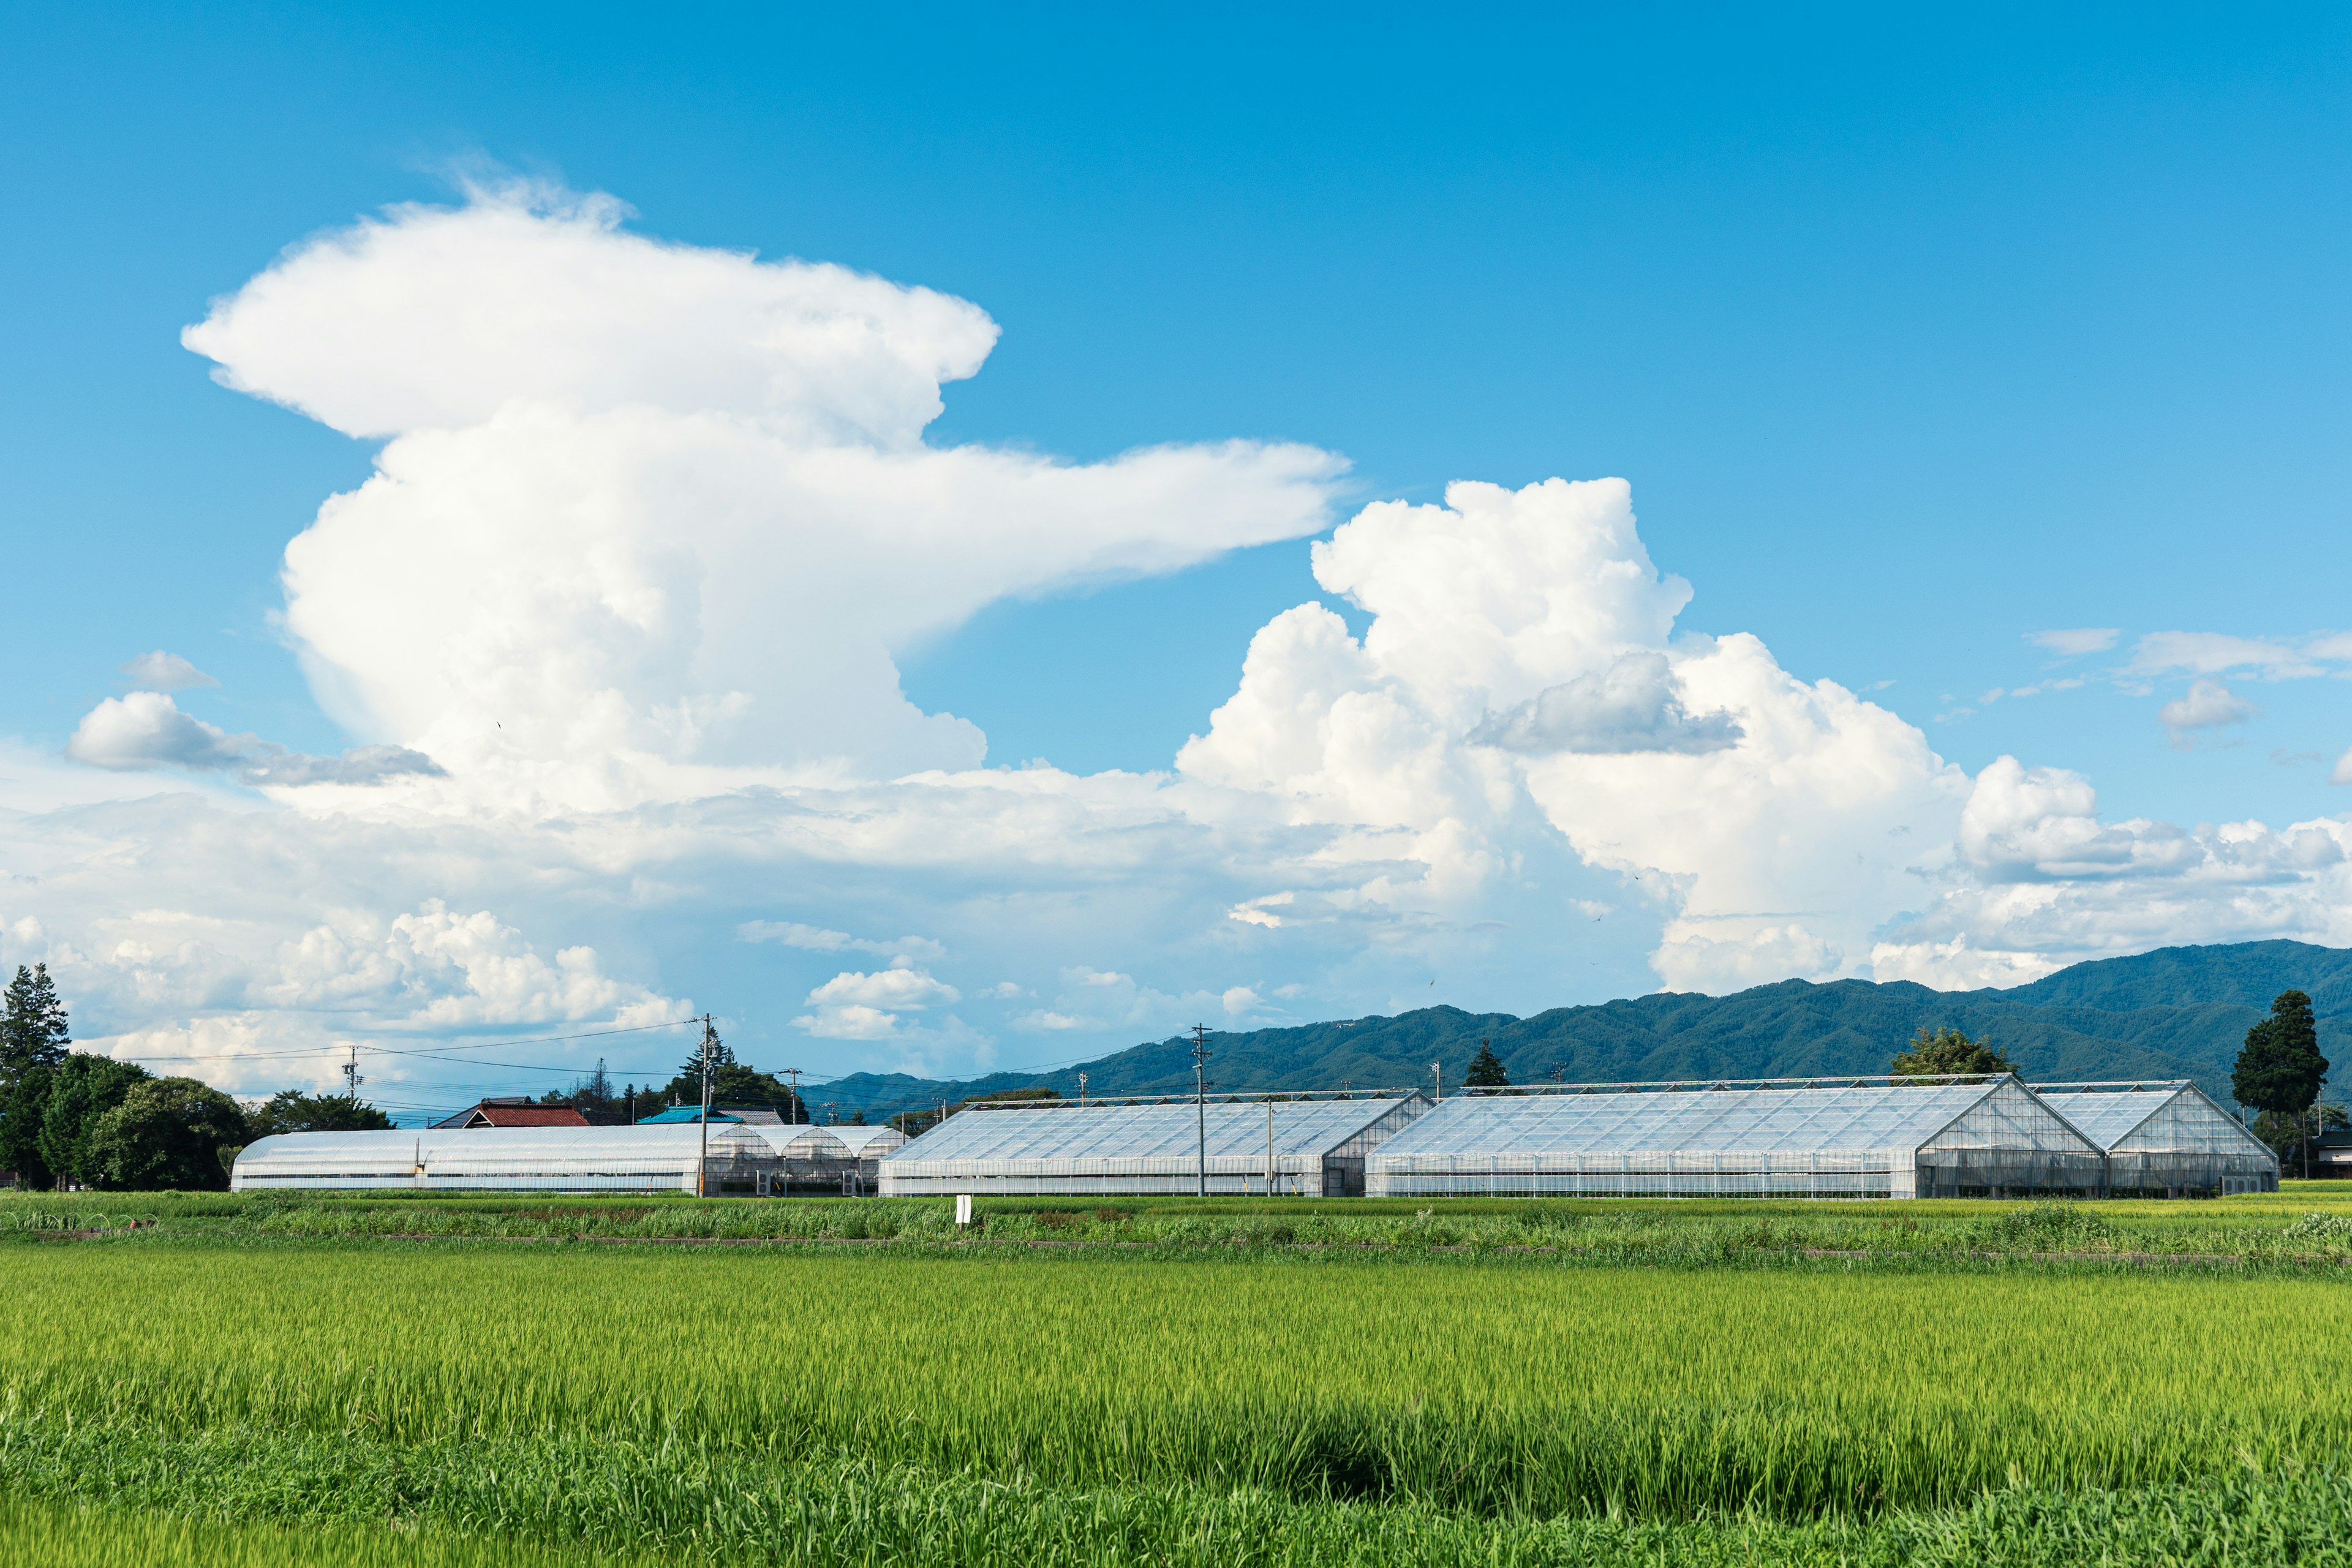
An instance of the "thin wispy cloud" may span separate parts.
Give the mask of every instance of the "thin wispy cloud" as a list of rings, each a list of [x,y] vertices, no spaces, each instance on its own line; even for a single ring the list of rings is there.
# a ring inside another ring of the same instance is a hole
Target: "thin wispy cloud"
[[[2046,630],[2024,634],[2028,642],[2055,655],[2065,658],[2078,657],[2105,651],[2115,647],[2121,634],[2119,628],[2074,628]]]
[[[2125,668],[2126,673],[2144,676],[2174,673],[2213,675],[2242,670],[2265,679],[2304,679],[2327,674],[2327,661],[2347,656],[2336,651],[2351,640],[2333,633],[2305,639],[2301,645],[2281,640],[2206,632],[2169,631],[2148,634],[2138,640]]]
[[[82,720],[67,744],[67,755],[78,762],[113,771],[142,771],[163,768],[226,774],[248,785],[293,787],[319,784],[380,784],[402,777],[442,776],[442,769],[428,755],[403,747],[381,744],[356,748],[336,756],[310,756],[248,733],[232,734],[181,710],[169,694],[143,689],[100,702]]]
[[[134,688],[155,692],[169,693],[189,689],[218,687],[218,680],[179,655],[158,649],[128,659],[120,669]]]

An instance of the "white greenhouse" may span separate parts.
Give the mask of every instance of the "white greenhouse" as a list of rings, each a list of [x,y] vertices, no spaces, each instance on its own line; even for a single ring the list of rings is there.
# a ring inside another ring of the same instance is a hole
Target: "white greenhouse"
[[[1372,1195],[1796,1196],[1863,1198],[2095,1194],[2102,1186],[2104,1152],[2011,1076],[1963,1079],[1855,1079],[1571,1086],[1473,1092],[1448,1100],[1370,1153],[1365,1189]]]
[[[860,1160],[876,1161],[909,1142],[906,1135],[896,1128],[886,1124],[873,1125],[834,1124],[824,1128],[826,1131],[840,1141]]]
[[[2035,1092],[2106,1153],[2105,1190],[2110,1195],[2163,1197],[2278,1191],[2280,1164],[2275,1152],[2188,1080],[2036,1085]]]
[[[865,1195],[877,1191],[880,1156],[906,1143],[905,1134],[889,1126],[781,1124],[752,1124],[752,1130],[764,1137],[783,1164],[772,1189],[800,1193],[837,1192],[843,1195]]]
[[[703,1192],[707,1194],[764,1194],[784,1166],[756,1127],[714,1121],[709,1128],[708,1165],[703,1166],[703,1128],[698,1124],[285,1133],[262,1138],[241,1151],[233,1166],[231,1190],[325,1189],[383,1189],[589,1193]]]
[[[1264,1099],[1222,1096],[1197,1106],[1193,1100],[978,1103],[965,1108],[879,1162],[883,1195],[940,1194],[1361,1194],[1366,1155],[1431,1107],[1416,1090]]]

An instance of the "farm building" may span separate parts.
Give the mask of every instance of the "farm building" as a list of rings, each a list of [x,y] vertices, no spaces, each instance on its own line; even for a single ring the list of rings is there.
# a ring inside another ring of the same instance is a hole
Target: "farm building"
[[[2105,1191],[2116,1196],[2176,1196],[2277,1191],[2281,1165],[2273,1152],[2189,1080],[2037,1085],[2034,1091],[2106,1154]]]
[[[1203,1180],[1202,1139],[1205,1127],[1205,1186],[1210,1193],[1339,1195],[1363,1193],[1365,1154],[1430,1108],[1424,1096],[1410,1091],[1271,1100],[1219,1096],[1198,1107],[1193,1100],[973,1103],[879,1161],[883,1195],[966,1193],[1086,1194],[1183,1194],[1196,1192]]]
[[[784,1125],[782,1117],[772,1108],[714,1106],[707,1115],[711,1123],[730,1122],[767,1126]],[[706,1118],[701,1107],[697,1103],[672,1107],[635,1120],[635,1125],[698,1124]]]
[[[1494,1194],[1498,1195],[1902,1197],[2095,1194],[2102,1185],[2103,1152],[2011,1076],[1969,1079],[1858,1079],[1574,1086],[1470,1093],[1451,1099],[1371,1152],[1366,1190],[1373,1195]]]
[[[583,1127],[589,1125],[584,1116],[572,1107],[543,1105],[522,1096],[483,1100],[452,1116],[432,1124],[436,1129],[478,1129],[562,1126]]]
[[[287,1133],[263,1138],[243,1149],[234,1163],[231,1190],[402,1188],[430,1191],[696,1192],[698,1186],[708,1194],[766,1193],[783,1164],[755,1128],[713,1122],[709,1128],[709,1166],[701,1168],[704,1129],[701,1125],[530,1128]]]

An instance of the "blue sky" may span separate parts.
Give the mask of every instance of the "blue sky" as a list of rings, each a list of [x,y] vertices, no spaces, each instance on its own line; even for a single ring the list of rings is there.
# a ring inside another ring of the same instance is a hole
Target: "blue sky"
[[[0,406],[0,509],[15,563],[0,725],[29,756],[56,758],[132,655],[167,648],[220,681],[176,694],[187,715],[304,753],[415,737],[357,732],[321,705],[280,624],[279,560],[327,497],[365,480],[381,445],[216,385],[178,334],[299,242],[400,202],[457,204],[462,179],[520,174],[627,202],[631,231],[688,245],[827,261],[971,300],[1003,330],[979,374],[950,384],[925,438],[1101,462],[1137,447],[1243,438],[1304,443],[1347,457],[1328,522],[1379,500],[1437,503],[1448,481],[1626,478],[1649,558],[1695,589],[1681,630],[1755,635],[1789,675],[1863,690],[1970,776],[2004,755],[2088,779],[2103,821],[2290,824],[2352,810],[2329,772],[2352,741],[2344,668],[2209,645],[2157,661],[2140,638],[2174,631],[2299,647],[2346,625],[2347,26],[2341,13],[2042,12],[1444,16],[1412,12],[755,11],[647,22],[639,13],[125,7],[104,20],[18,11],[0,25],[10,363]],[[1373,617],[1316,583],[1305,538],[1285,537],[1135,580],[1027,586],[891,647],[907,697],[985,731],[989,763],[1161,771],[1233,692],[1251,636],[1290,605],[1319,598],[1361,636]],[[896,942],[849,876],[766,908],[747,894],[521,932],[545,952],[584,941],[650,994],[735,1008],[741,1034],[840,1068],[889,1054],[787,1026],[839,952],[724,940],[754,914]],[[1442,1000],[1523,1010],[1657,985],[1654,923],[1583,950],[1502,948],[1440,963]],[[989,954],[1054,1014],[1053,970],[1116,971],[1170,998],[1227,992],[1210,973],[1147,976],[1159,939],[1084,954],[1056,917]],[[1398,947],[1271,956],[1235,983],[1308,985],[1289,1016],[1342,1016],[1394,1000]],[[1025,1036],[926,959],[988,1047],[934,1043],[925,1064],[1059,1059],[1189,1022]],[[1528,931],[1562,899],[1606,901],[1632,872],[1536,833],[1520,849],[1559,865],[1498,919]],[[110,1032],[191,1026],[222,994],[115,985],[93,970],[85,1007]],[[2342,901],[2321,889],[2286,924],[2181,919],[2180,940],[2335,931]],[[2163,935],[2137,927],[2014,942],[2057,961]],[[2191,715],[2229,720],[2170,731],[2157,716],[2200,675],[2226,689]],[[2111,648],[2063,658],[2027,640],[2054,628],[2116,628]],[[449,903],[496,906],[490,874]],[[262,809],[230,784],[211,810]],[[2050,860],[2010,888],[2066,880]],[[41,914],[51,944],[79,917]]]

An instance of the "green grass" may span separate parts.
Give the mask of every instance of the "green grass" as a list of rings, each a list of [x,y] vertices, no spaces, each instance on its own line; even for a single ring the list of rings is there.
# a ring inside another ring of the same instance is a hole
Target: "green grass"
[[[1290,1498],[1411,1498],[1438,1508],[1536,1517],[1601,1510],[1663,1519],[1728,1509],[1782,1518],[1958,1503],[2003,1486],[2127,1489],[2336,1458],[2352,1436],[2352,1391],[2338,1350],[2352,1337],[2352,1293],[2327,1280],[2135,1275],[1955,1274],[1510,1268],[1347,1257],[1210,1261],[1080,1254],[901,1255],[300,1246],[270,1248],[85,1244],[0,1249],[0,1412],[176,1436],[226,1429],[352,1436],[389,1444],[579,1437],[650,1447],[671,1441],[782,1463],[838,1456],[1073,1486],[1251,1487]]]
[[[2206,1485],[2089,1494],[2007,1489],[1948,1510],[1791,1522],[1733,1516],[1670,1523],[1601,1517],[1483,1519],[1405,1502],[1318,1501],[1193,1487],[1080,1489],[841,1460],[777,1468],[675,1448],[645,1450],[561,1440],[518,1444],[442,1444],[400,1451],[354,1439],[210,1437],[175,1442],[100,1432],[51,1433],[43,1444],[0,1422],[13,1496],[0,1505],[0,1563],[220,1568],[338,1563],[426,1568],[604,1568],[666,1562],[828,1568],[897,1563],[997,1568],[1131,1563],[1207,1568],[1240,1563],[1520,1568],[1574,1564],[1723,1565],[2053,1565],[2090,1562],[2194,1564],[2352,1564],[2352,1484],[2331,1474],[2231,1475]]]
[[[31,1240],[79,1228],[117,1232],[138,1219],[173,1237],[452,1239],[876,1243],[919,1248],[1038,1243],[1174,1249],[1288,1247],[1535,1253],[1605,1263],[1706,1265],[1862,1252],[1883,1261],[1934,1266],[1993,1259],[2228,1259],[2230,1267],[2274,1269],[2352,1261],[2352,1201],[2316,1184],[2282,1194],[2179,1203],[2130,1202],[2022,1205],[1969,1202],[1817,1203],[1742,1200],[1359,1200],[984,1199],[977,1232],[957,1232],[944,1200],[695,1200],[680,1197],[457,1197],[437,1194],[105,1194],[0,1198],[0,1240]],[[2296,1223],[2313,1211],[2341,1215],[2348,1223],[2331,1233]]]
[[[2193,1204],[1418,1203],[1043,1199],[985,1202],[980,1234],[955,1233],[945,1203],[152,1194],[0,1197],[0,1563],[198,1564],[1444,1564],[2352,1563],[2351,1333],[2352,1188]],[[596,1244],[744,1240],[745,1247]],[[2140,1258],[2234,1260],[2148,1268]]]
[[[0,1500],[0,1562],[33,1568],[609,1568],[645,1560],[495,1540],[475,1540],[442,1533],[416,1534],[375,1525],[287,1527],[222,1523],[174,1515],[140,1515],[115,1510],[49,1507]]]

